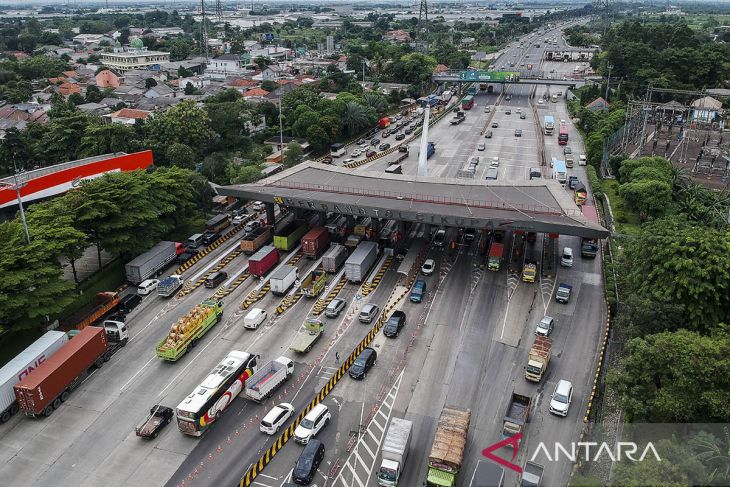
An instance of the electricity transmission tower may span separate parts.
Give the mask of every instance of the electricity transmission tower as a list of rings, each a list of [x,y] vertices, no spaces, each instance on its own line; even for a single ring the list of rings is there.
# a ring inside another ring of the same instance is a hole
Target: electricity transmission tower
[[[202,16],[201,35],[201,47],[206,59],[207,64],[209,57],[208,46],[208,42],[207,21],[205,9],[205,0],[201,0],[201,12]]]
[[[420,4],[417,31],[416,34],[416,47],[423,50],[428,50],[428,7],[427,0],[421,0]]]
[[[222,4],[222,0],[216,0],[216,14],[218,22],[222,22],[223,17]]]

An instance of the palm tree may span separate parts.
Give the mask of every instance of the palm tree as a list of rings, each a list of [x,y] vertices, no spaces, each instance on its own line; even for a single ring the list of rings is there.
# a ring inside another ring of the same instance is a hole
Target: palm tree
[[[388,106],[388,102],[383,96],[377,93],[367,93],[362,96],[363,100],[379,114],[383,113],[387,110]]]
[[[342,122],[347,128],[348,134],[352,134],[365,127],[368,125],[369,119],[366,109],[361,105],[353,101],[350,101],[345,104],[345,109],[341,118]]]

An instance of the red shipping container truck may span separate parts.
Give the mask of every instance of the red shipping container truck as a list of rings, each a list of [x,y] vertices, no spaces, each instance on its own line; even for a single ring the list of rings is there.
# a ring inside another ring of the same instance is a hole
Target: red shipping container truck
[[[82,330],[54,354],[21,381],[13,387],[20,410],[29,416],[48,416],[65,401],[70,393],[88,374],[94,365],[101,367],[104,362],[104,355],[108,347],[108,341],[104,328],[89,326]]]
[[[273,246],[269,245],[263,247],[248,260],[249,270],[250,274],[258,277],[262,277],[272,269],[279,261],[279,251]]]
[[[315,258],[317,257],[328,248],[329,242],[329,234],[326,228],[322,227],[315,227],[303,236],[301,240],[301,245],[304,255],[311,258]]]

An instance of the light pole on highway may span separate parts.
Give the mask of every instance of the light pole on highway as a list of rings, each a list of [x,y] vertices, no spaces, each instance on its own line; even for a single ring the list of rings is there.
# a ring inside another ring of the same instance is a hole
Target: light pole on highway
[[[366,62],[364,58],[361,62],[362,64],[362,82],[365,83],[365,72]]]
[[[283,131],[282,108],[282,96],[280,96],[279,99],[279,117],[280,139],[281,155],[282,159],[281,162],[283,163],[284,150],[283,135]]]
[[[611,71],[614,66],[613,65],[609,63],[607,66],[608,70],[608,78],[605,95],[604,99],[608,102],[608,98],[610,83]]]
[[[0,182],[0,190],[15,190],[17,199],[19,206],[21,217],[21,219],[25,234],[26,238],[28,244],[30,244],[30,239],[20,192],[20,189],[26,184],[18,181],[18,173],[17,168],[14,161],[13,163],[14,168],[13,177],[13,183],[5,182]]]

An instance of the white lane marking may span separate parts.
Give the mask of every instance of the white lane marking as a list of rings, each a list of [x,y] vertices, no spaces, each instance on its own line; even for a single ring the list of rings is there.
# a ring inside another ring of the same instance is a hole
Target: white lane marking
[[[159,314],[161,313],[159,313],[153,317],[148,323],[147,325],[146,325],[135,334],[129,338],[129,342],[133,340],[138,336],[154,322],[160,318]]]
[[[118,390],[121,392],[143,371],[153,360],[155,360],[156,356],[154,356],[146,363]]]

